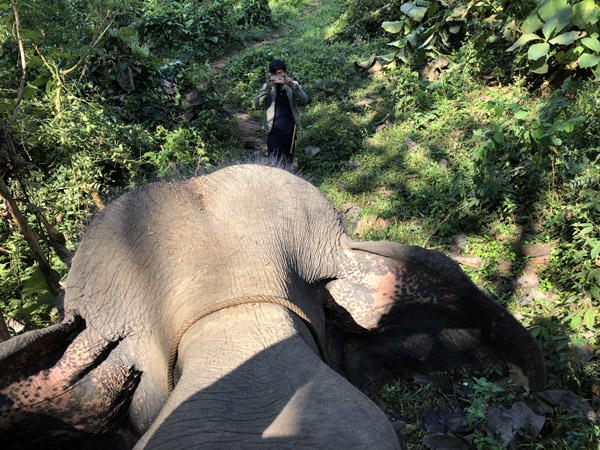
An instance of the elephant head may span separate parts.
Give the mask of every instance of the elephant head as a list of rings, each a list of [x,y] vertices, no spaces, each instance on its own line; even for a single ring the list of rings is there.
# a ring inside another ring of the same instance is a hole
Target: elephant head
[[[349,380],[364,391],[372,392],[400,374],[426,373],[437,370],[451,370],[457,367],[484,367],[499,363],[507,363],[522,370],[533,389],[542,389],[545,383],[545,371],[543,357],[538,345],[529,334],[506,309],[491,299],[472,282],[456,263],[439,252],[392,242],[355,242],[346,240],[346,260],[340,276],[327,284],[331,322],[344,335],[341,367]]]
[[[368,397],[385,383],[402,375],[465,367],[480,367],[500,362],[520,367],[533,389],[541,389],[545,382],[544,360],[536,341],[508,312],[476,287],[458,265],[439,252],[390,242],[355,242],[346,235],[332,205],[309,183],[280,169],[240,164],[206,176],[174,183],[157,183],[138,188],[112,203],[90,226],[78,250],[66,284],[64,322],[45,329],[31,332],[0,344],[0,428],[15,447],[28,448],[49,437],[69,446],[143,448],[296,448],[300,446],[323,448],[399,448],[389,421]],[[172,366],[174,391],[167,389]],[[267,299],[286,299],[288,306]]]

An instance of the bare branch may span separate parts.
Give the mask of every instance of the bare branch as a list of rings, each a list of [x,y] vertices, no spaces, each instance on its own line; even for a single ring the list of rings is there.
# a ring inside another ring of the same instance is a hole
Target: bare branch
[[[73,98],[86,104],[95,110],[99,110],[96,106],[89,102],[76,96],[66,85],[61,76],[50,64],[43,54],[41,52],[38,46],[32,43],[32,45],[40,58],[44,64],[54,77],[62,88],[70,94]]]
[[[61,76],[64,83],[64,78],[67,74],[71,72],[80,66],[88,56],[91,50],[95,48],[99,43],[102,39],[107,31],[109,30],[117,16],[116,13],[112,18],[109,23],[106,27],[100,34],[97,39],[93,42],[88,50],[82,56],[73,67],[62,71]]]
[[[20,25],[18,12],[16,6],[15,0],[11,0],[11,3],[13,10],[15,18],[15,30],[17,38],[22,69],[22,73],[20,82],[18,92],[16,103],[10,118],[5,126],[7,130],[11,128],[15,121],[18,113],[19,107],[23,97],[24,88],[26,77],[26,62],[22,38],[20,32]]]

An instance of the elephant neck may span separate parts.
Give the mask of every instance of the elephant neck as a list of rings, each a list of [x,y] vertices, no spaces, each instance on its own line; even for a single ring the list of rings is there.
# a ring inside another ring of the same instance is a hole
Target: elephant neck
[[[310,335],[301,320],[288,310],[278,305],[261,303],[238,306],[219,311],[194,324],[183,337],[180,348],[179,381],[152,425],[137,444],[135,448],[230,448],[295,448],[300,441],[305,448],[398,448],[394,431],[380,409],[320,361]],[[365,428],[348,418],[352,413],[369,425]]]
[[[319,351],[321,359],[327,364],[328,359],[321,340],[310,318],[294,303],[286,298],[260,295],[248,296],[234,298],[211,305],[195,314],[182,325],[173,341],[169,355],[169,359],[167,379],[168,383],[168,392],[171,393],[174,388],[174,369],[177,358],[178,350],[180,342],[186,332],[196,323],[200,320],[210,315],[225,309],[243,305],[261,303],[269,303],[282,306],[286,308],[303,320],[309,331]]]

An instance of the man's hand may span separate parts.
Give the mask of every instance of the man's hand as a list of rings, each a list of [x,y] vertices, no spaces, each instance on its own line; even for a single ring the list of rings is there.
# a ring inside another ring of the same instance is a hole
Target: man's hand
[[[267,88],[270,89],[275,85],[275,83],[271,78],[269,75],[267,78],[266,85],[267,83]]]
[[[288,85],[289,87],[293,87],[293,81],[290,77],[286,75],[284,81],[284,85]]]

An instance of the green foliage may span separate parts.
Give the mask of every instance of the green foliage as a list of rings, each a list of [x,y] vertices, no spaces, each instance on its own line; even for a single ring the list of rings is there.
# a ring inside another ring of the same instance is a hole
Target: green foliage
[[[529,45],[527,52],[530,69],[533,73],[542,74],[548,73],[550,64],[565,66],[571,68],[578,66],[583,69],[591,68],[597,79],[600,75],[600,28],[598,22],[600,18],[600,5],[593,0],[588,0],[569,2],[565,0],[542,0],[539,4],[520,25],[521,37],[506,51],[523,51],[522,47],[533,41],[544,41]]]
[[[59,299],[51,293],[47,283],[39,267],[35,267],[28,277],[23,280],[22,297],[20,300],[11,300],[13,309],[9,312],[11,317],[27,322],[34,321],[28,326],[43,325],[57,316],[57,311],[56,307],[59,306]],[[55,271],[55,277],[60,278],[59,273]]]
[[[237,24],[247,27],[252,26],[269,26],[273,25],[271,12],[268,0],[245,0],[238,3],[237,7],[239,11],[237,15]]]
[[[471,382],[465,381],[464,386],[469,388],[469,401],[470,405],[466,409],[466,422],[470,425],[485,421],[487,416],[487,409],[492,403],[497,402],[503,403],[513,395],[509,393],[504,389],[483,377],[481,378],[472,378]]]
[[[299,135],[296,161],[306,178],[318,185],[342,211],[349,205],[361,208],[358,219],[374,214],[388,221],[388,227],[353,236],[362,239],[388,239],[447,250],[459,234],[469,238],[465,253],[482,259],[481,269],[466,269],[478,285],[505,304],[536,337],[547,360],[548,388],[567,389],[589,400],[596,393],[599,381],[600,275],[600,108],[598,86],[589,77],[598,49],[594,1],[555,2],[330,0],[319,2],[316,13],[302,18],[301,11],[311,0],[270,0],[272,21],[286,26],[285,38],[265,46],[242,51],[214,79],[208,62],[250,36],[274,37],[263,1],[170,2],[40,2],[19,3],[29,73],[18,120],[12,131],[19,141],[20,175],[2,172],[38,235],[44,236],[32,210],[41,210],[55,227],[67,236],[72,251],[95,207],[94,193],[106,200],[144,181],[191,175],[241,152],[221,109],[224,96],[228,103],[248,110],[265,79],[269,61],[276,56],[287,61],[290,71],[312,98],[301,110],[304,130]],[[51,299],[36,281],[37,268],[15,226],[1,219],[0,292],[4,310],[33,328],[50,322],[59,299]],[[474,427],[474,448],[501,448],[481,431],[488,404],[506,404],[513,395],[528,395],[515,385],[493,384],[491,374],[471,380],[460,401]],[[522,448],[593,448],[599,429],[568,412],[556,410],[547,416],[547,431],[539,442],[524,443]],[[0,60],[0,117],[6,121],[14,107],[21,71],[12,30],[14,19],[7,2],[0,1],[0,45],[6,57]],[[529,260],[514,249],[525,243],[558,241],[546,270],[539,272],[540,290],[550,298],[521,305],[514,283]],[[406,380],[386,386],[381,395],[412,424],[448,394],[437,389],[407,386]],[[354,64],[372,54],[388,54],[388,60],[409,61],[373,74],[357,70]],[[450,63],[431,80],[422,78],[422,67],[442,53]],[[543,60],[548,74],[529,73],[529,62]],[[497,264],[503,259],[513,264],[509,274],[501,274]],[[51,264],[63,278],[67,269],[52,255]],[[425,433],[409,427],[417,449]],[[321,148],[315,157],[303,153],[307,145]],[[512,283],[511,291],[500,293],[501,283]],[[41,242],[47,254],[53,255],[47,242]],[[260,110],[252,118],[261,121]]]
[[[66,236],[72,248],[101,199],[110,199],[123,190],[145,181],[192,175],[222,160],[235,149],[235,138],[221,112],[222,100],[206,63],[186,62],[190,55],[200,55],[203,60],[239,42],[239,36],[234,32],[236,21],[260,6],[255,2],[150,2],[99,0],[92,2],[34,2],[17,3],[27,71],[27,80],[12,133],[19,136],[16,159],[12,159],[9,173],[2,152],[2,174],[14,195],[43,213],[51,224]],[[3,220],[0,232],[2,239],[2,285],[0,289],[4,310],[26,321],[28,327],[44,326],[50,319],[51,306],[44,292],[27,291],[25,282],[34,272],[34,265],[16,228]],[[7,121],[16,105],[21,69],[14,25],[15,17],[9,3],[3,1],[0,22],[2,52],[10,57],[0,60],[0,119]],[[173,59],[161,59],[163,49],[183,43]],[[41,228],[35,227],[46,253],[53,254]],[[50,257],[52,267],[63,267],[57,257]],[[36,217],[28,213],[28,222],[35,223]]]
[[[458,46],[473,26],[482,28],[492,25],[497,18],[498,5],[488,1],[452,2],[445,2],[417,0],[413,2],[402,3],[400,20],[389,21],[383,22],[382,26],[385,31],[398,35],[399,39],[388,44],[395,49],[383,58],[394,62],[396,58],[407,64],[414,62],[418,64],[422,63],[429,54],[440,53],[447,53]]]
[[[383,31],[381,28],[381,22],[391,20],[397,16],[402,2],[397,0],[390,1],[382,0],[347,0],[342,13],[337,20],[342,29],[334,35],[336,39],[352,42],[359,40],[369,40],[383,35]]]
[[[543,0],[539,2],[515,2],[505,5],[501,2],[491,0],[450,3],[420,0],[402,3],[400,20],[384,21],[382,26],[385,31],[398,35],[399,39],[388,44],[395,49],[382,57],[393,62],[398,59],[405,63],[421,65],[428,58],[440,53],[447,54],[462,45],[466,36],[474,35],[480,46],[492,51],[500,44],[514,41],[505,52],[516,52],[513,70],[527,59],[531,71],[537,74],[545,74],[552,67],[591,69],[597,78],[599,74],[600,54],[599,28],[600,6],[593,0],[576,1],[570,3],[566,0]]]

